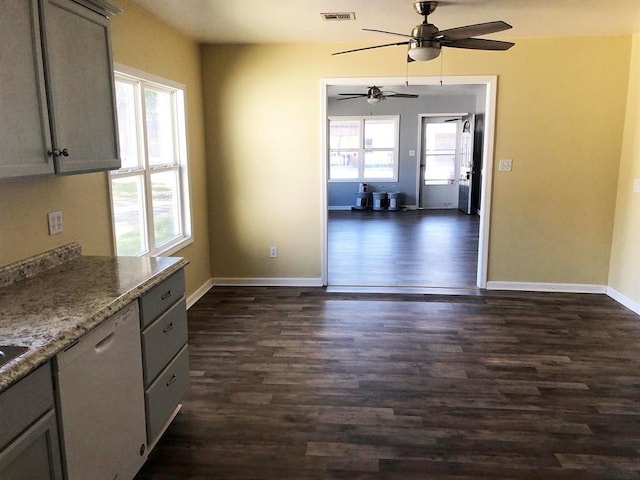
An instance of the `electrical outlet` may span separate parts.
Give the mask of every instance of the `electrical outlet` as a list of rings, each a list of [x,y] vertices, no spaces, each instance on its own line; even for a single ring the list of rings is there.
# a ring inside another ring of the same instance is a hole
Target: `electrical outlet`
[[[278,257],[278,247],[276,246],[271,246],[269,255],[271,258],[275,258]]]
[[[59,234],[63,232],[63,219],[61,210],[54,212],[48,212],[48,222],[49,236]]]
[[[512,160],[510,159],[502,159],[500,160],[499,161],[499,166],[498,170],[502,172],[510,172],[512,169]]]

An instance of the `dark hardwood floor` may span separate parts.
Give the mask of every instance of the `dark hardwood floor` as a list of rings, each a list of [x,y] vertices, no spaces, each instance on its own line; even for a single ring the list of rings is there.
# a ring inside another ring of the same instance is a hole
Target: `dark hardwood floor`
[[[640,318],[604,295],[483,292],[474,296],[351,294],[326,293],[322,288],[249,288],[215,287],[189,310],[191,386],[182,410],[154,451],[136,480],[221,480],[390,479],[409,480],[534,479],[539,480],[640,479]]]
[[[370,211],[330,211],[328,218],[328,284],[332,286],[366,286],[474,288],[476,284],[479,220],[478,215],[467,215],[456,210]]]

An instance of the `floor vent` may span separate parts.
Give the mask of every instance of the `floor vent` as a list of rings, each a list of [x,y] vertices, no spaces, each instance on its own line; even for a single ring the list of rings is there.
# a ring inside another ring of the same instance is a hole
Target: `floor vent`
[[[354,12],[332,12],[330,13],[321,13],[322,18],[326,21],[348,21],[357,19]]]

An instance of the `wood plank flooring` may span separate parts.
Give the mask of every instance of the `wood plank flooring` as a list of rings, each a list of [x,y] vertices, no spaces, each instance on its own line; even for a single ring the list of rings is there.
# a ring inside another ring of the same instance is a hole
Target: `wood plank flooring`
[[[191,386],[182,410],[135,480],[179,480],[431,479],[435,480],[508,479],[580,480],[593,479],[640,479],[640,318],[604,295],[485,292],[476,296],[337,294],[318,288],[250,288],[216,287],[189,310]]]
[[[410,211],[330,211],[328,219],[328,283],[332,286],[369,286],[474,288],[476,284],[479,220],[478,215],[467,215],[456,210],[414,210]]]

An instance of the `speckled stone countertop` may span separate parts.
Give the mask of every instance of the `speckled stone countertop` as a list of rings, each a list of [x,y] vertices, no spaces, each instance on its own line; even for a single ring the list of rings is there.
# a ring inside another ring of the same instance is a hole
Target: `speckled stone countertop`
[[[177,257],[116,257],[82,256],[74,243],[34,257],[35,261],[25,261],[0,269],[0,285],[7,285],[0,288],[0,345],[13,345],[30,347],[27,352],[0,367],[0,392],[40,366],[116,312],[168,277],[188,264],[187,260]],[[3,272],[10,274],[2,277]]]

